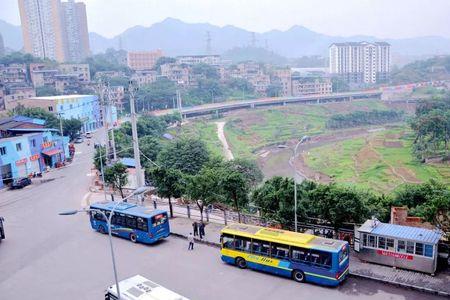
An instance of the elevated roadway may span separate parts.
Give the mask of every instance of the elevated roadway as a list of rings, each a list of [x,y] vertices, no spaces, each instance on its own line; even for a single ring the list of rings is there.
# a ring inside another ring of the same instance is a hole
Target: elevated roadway
[[[312,95],[292,97],[263,98],[239,101],[234,101],[215,103],[206,104],[192,107],[182,108],[181,113],[183,118],[187,118],[211,114],[217,114],[233,110],[248,108],[254,108],[264,106],[286,105],[292,103],[315,104],[330,102],[340,102],[365,99],[381,99],[382,92],[377,90],[375,91],[362,91],[358,92],[336,93],[321,95]],[[169,109],[167,110],[161,110],[152,112],[153,115],[159,116],[173,113],[179,110]]]

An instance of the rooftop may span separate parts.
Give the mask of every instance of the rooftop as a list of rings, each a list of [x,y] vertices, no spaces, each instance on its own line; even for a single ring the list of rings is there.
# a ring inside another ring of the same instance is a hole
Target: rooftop
[[[126,202],[121,202],[115,209],[116,212],[121,212],[140,217],[147,218],[163,213],[166,211],[156,209],[156,210],[147,207],[139,206],[135,204]],[[91,204],[91,208],[104,209],[111,210],[118,202],[98,202]]]
[[[55,96],[37,97],[33,97],[25,100],[59,100],[74,99],[86,97],[91,97],[96,95],[83,95],[79,94],[81,95],[63,95]]]
[[[395,238],[422,242],[427,243],[435,244],[441,239],[442,233],[436,230],[433,230],[416,227],[400,225],[386,223],[382,223],[377,220],[368,220],[360,227],[359,231],[369,233]]]

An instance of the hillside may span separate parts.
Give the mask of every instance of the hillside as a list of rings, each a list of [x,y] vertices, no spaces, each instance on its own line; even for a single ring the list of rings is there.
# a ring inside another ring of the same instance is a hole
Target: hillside
[[[172,18],[168,18],[163,21],[154,24],[148,27],[136,26],[128,29],[113,38],[107,38],[95,33],[90,33],[91,49],[93,53],[102,52],[111,47],[118,48],[120,43],[125,50],[146,50],[160,48],[164,50],[166,54],[170,56],[205,53],[206,45],[206,33],[210,32],[212,52],[221,54],[236,47],[246,47],[250,45],[267,48],[277,54],[289,58],[316,55],[327,56],[329,45],[334,42],[355,41],[377,41],[381,39],[371,36],[351,36],[347,37],[326,35],[312,31],[305,27],[296,25],[285,31],[273,30],[262,33],[254,33],[254,45],[252,32],[230,25],[221,27],[205,23],[188,23]],[[407,39],[386,39],[392,46],[392,53],[404,56],[417,56],[443,54],[450,54],[450,39],[437,36],[427,36]],[[6,46],[18,51],[22,46],[20,27],[0,21],[0,31],[5,38]]]

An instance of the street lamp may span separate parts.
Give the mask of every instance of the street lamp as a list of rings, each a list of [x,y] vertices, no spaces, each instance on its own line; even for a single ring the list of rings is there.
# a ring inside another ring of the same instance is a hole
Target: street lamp
[[[297,175],[301,175],[296,169],[294,161],[297,156],[297,154],[298,146],[302,143],[301,139],[296,145],[294,149],[290,148],[286,145],[278,145],[277,147],[281,149],[287,149],[291,150],[293,155],[292,156],[289,161],[290,166],[293,168],[294,172],[294,220],[295,232],[297,232],[297,183],[296,181]]]
[[[111,221],[115,210],[119,204],[133,196],[142,194],[148,191],[148,187],[143,186],[138,188],[132,193],[126,197],[122,199],[122,202],[118,202],[115,204],[110,212],[109,217],[101,210],[86,208],[88,209],[66,211],[58,214],[64,216],[70,215],[74,215],[80,212],[90,212],[94,211],[101,214],[107,223],[110,248],[111,255],[114,275],[117,291],[118,299],[120,299],[120,290],[119,286],[114,252],[112,240]]]

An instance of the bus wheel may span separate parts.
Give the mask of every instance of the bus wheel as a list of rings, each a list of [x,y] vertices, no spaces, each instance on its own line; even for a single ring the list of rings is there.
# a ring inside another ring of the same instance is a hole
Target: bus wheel
[[[240,257],[238,257],[237,259],[236,257],[236,262],[235,262],[237,266],[241,269],[245,269],[247,267],[247,263],[246,263],[245,259],[244,259]]]
[[[101,225],[98,227],[98,230],[100,233],[105,234],[106,232],[105,228]]]
[[[136,234],[132,233],[131,232],[130,237],[131,242],[136,243],[137,242],[137,238]]]
[[[305,276],[303,272],[298,270],[294,270],[292,274],[293,279],[298,282],[304,282],[305,280]]]

